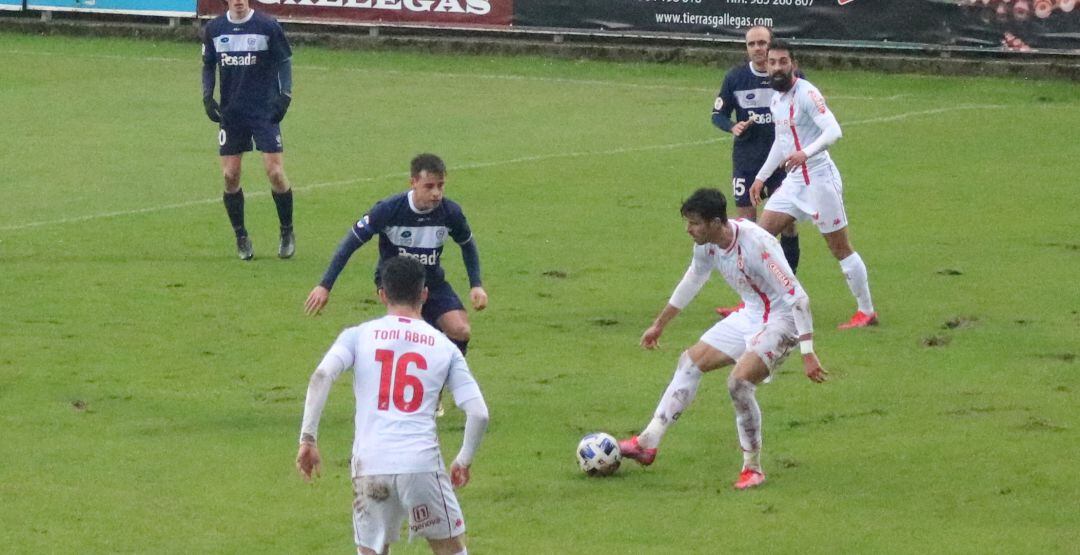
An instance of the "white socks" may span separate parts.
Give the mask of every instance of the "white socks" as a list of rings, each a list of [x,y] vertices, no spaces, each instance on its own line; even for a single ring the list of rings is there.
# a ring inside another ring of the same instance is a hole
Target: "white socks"
[[[729,392],[735,409],[737,430],[744,457],[744,468],[751,468],[760,471],[761,427],[761,412],[755,397],[756,386],[751,382],[731,376],[728,381]]]
[[[874,312],[868,281],[867,268],[858,253],[854,252],[839,263],[848,285],[857,302],[858,310],[868,315]]]
[[[673,424],[691,403],[696,395],[699,384],[704,373],[693,363],[687,353],[683,352],[680,357],[678,365],[670,383],[663,395],[651,421],[647,427],[638,437],[638,443],[643,448],[656,448],[669,426]]]

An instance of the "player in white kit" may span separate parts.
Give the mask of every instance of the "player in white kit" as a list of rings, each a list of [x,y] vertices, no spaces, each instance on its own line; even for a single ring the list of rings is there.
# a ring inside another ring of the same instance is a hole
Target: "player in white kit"
[[[488,423],[488,408],[460,350],[445,336],[423,320],[420,310],[427,295],[424,266],[409,256],[388,258],[381,268],[380,298],[387,307],[387,316],[343,330],[311,377],[305,404],[297,468],[306,479],[318,474],[321,459],[316,443],[319,421],[333,381],[347,369],[354,368],[355,420],[356,433],[352,451],[351,473],[354,491],[353,522],[358,553],[369,555],[387,554],[407,517],[410,534],[426,537],[433,552],[439,555],[466,555],[464,519],[453,489],[465,486],[470,480],[470,465]],[[439,447],[435,417],[437,398],[445,386],[466,416],[463,444],[447,475]]]
[[[768,157],[758,173],[750,191],[752,203],[756,206],[761,203],[761,193],[766,181],[781,164],[789,172],[779,190],[769,198],[758,224],[774,235],[793,222],[811,220],[823,235],[831,252],[839,262],[849,287],[857,302],[857,311],[848,322],[840,325],[840,329],[858,328],[878,324],[878,318],[871,299],[866,265],[850,243],[847,230],[848,221],[844,207],[840,174],[826,149],[842,136],[839,124],[818,89],[806,80],[795,75],[797,66],[791,45],[778,39],[770,44],[767,61],[772,87],[780,93],[773,95],[770,109],[775,127],[775,138]]]
[[[719,273],[742,299],[745,307],[723,319],[703,334],[698,342],[681,354],[675,373],[648,425],[640,434],[619,442],[622,455],[647,466],[654,461],[661,438],[693,400],[703,373],[734,364],[727,383],[735,411],[737,432],[744,457],[742,470],[734,486],[741,490],[764,483],[765,476],[760,463],[761,435],[761,415],[755,394],[757,385],[770,379],[772,371],[782,363],[793,347],[800,346],[805,373],[814,382],[825,382],[826,374],[813,350],[813,327],[808,297],[792,271],[775,236],[748,220],[729,220],[726,215],[726,199],[718,189],[700,189],[683,203],[681,212],[687,223],[687,231],[695,243],[690,266],[665,307],[641,338],[641,346],[654,350],[666,325],[687,306],[714,272]]]

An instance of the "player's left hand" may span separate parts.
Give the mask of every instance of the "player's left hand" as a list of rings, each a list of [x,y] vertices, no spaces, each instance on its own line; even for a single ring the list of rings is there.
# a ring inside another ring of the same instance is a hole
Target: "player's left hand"
[[[481,311],[485,309],[488,303],[488,297],[486,292],[482,287],[478,286],[472,288],[470,291],[470,298],[474,310]]]
[[[272,123],[278,123],[282,121],[291,103],[291,96],[282,92],[274,102],[274,114],[272,118]]]
[[[451,464],[451,483],[455,489],[462,488],[469,483],[471,476],[469,467],[461,464],[456,461]]]
[[[298,471],[305,480],[309,482],[313,481],[312,474],[314,473],[315,477],[321,477],[321,458],[317,446],[313,443],[306,441],[301,443],[296,460],[296,467]]]
[[[821,383],[826,381],[827,379],[828,372],[823,369],[818,358],[815,353],[810,353],[803,356],[803,360],[805,373],[810,380],[816,383]]]
[[[807,155],[801,150],[795,152],[786,158],[784,163],[784,167],[786,171],[790,172],[799,166],[804,164],[807,159]]]

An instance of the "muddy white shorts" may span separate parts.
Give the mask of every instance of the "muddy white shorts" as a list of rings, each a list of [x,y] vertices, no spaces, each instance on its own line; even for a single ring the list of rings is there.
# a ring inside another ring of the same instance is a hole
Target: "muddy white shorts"
[[[756,353],[764,362],[770,373],[784,361],[798,341],[793,318],[789,315],[770,313],[768,322],[762,323],[763,317],[760,313],[754,314],[744,309],[733,313],[714,325],[701,336],[700,340],[737,361],[748,349]]]
[[[457,536],[465,532],[463,516],[448,476],[444,471],[387,475],[353,476],[354,495],[353,518],[356,545],[380,552],[383,546],[398,540],[403,523],[407,517],[410,539],[415,536],[439,540]]]

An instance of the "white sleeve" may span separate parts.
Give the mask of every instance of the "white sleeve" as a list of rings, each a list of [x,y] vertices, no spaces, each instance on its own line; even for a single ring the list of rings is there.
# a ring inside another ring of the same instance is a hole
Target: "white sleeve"
[[[352,366],[355,357],[354,352],[358,332],[356,328],[349,328],[341,333],[324,357],[310,378],[306,397],[300,437],[301,441],[309,437],[313,441],[317,439],[319,422],[333,382],[347,369]]]
[[[768,156],[756,176],[755,180],[766,181],[778,169],[786,156],[781,151],[780,141],[774,140],[770,149]]]
[[[447,377],[446,388],[452,395],[456,406],[463,409],[465,402],[478,397],[482,398],[482,394],[476,381],[472,374],[464,357],[459,350],[451,344],[453,351],[450,366]]]
[[[482,396],[478,396],[460,404],[460,408],[465,412],[466,418],[463,443],[459,452],[455,458],[455,462],[464,466],[471,465],[476,451],[480,444],[487,427],[489,420],[488,408]]]
[[[669,304],[681,310],[691,302],[711,276],[711,269],[707,260],[702,260],[704,250],[695,247],[694,254],[689,267],[680,282],[676,287],[669,300]]]
[[[809,88],[805,95],[800,96],[801,109],[811,114],[814,122],[821,131],[819,137],[802,149],[808,158],[813,156],[826,149],[842,137],[842,131],[839,124],[834,115],[827,106],[824,99],[816,88]]]

